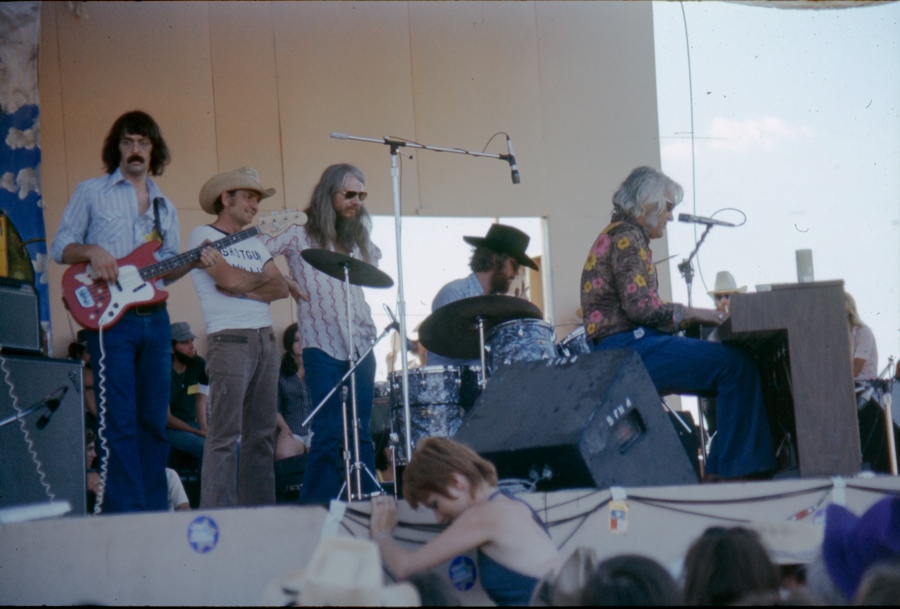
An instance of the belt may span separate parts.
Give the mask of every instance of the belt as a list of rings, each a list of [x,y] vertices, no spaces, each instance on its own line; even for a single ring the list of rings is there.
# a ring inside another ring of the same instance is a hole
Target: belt
[[[146,316],[165,310],[166,306],[165,302],[161,302],[156,304],[132,307],[131,311],[135,314],[141,316]]]

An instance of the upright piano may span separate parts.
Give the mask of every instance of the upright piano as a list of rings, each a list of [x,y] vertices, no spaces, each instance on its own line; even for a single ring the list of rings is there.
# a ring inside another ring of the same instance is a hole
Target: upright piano
[[[767,407],[775,445],[779,448],[782,465],[786,467],[785,454],[803,477],[856,474],[861,468],[860,438],[851,361],[848,317],[846,312],[843,280],[773,285],[771,291],[731,295],[729,319],[713,333],[711,339],[742,344],[756,355],[766,394]]]

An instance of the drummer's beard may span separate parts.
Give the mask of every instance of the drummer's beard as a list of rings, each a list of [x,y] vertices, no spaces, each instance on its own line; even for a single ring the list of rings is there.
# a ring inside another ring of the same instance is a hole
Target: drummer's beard
[[[490,282],[491,294],[507,294],[510,288],[511,282],[510,278],[504,273],[503,273],[502,266],[499,268],[495,268],[492,273]]]

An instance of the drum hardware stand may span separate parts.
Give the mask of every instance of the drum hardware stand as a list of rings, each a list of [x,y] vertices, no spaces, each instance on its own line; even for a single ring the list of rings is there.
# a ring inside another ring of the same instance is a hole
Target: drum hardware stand
[[[894,431],[893,427],[894,425],[892,413],[892,393],[889,391],[884,391],[881,397],[881,401],[884,407],[884,415],[886,428],[887,450],[888,448],[890,470],[892,475],[898,476],[898,466]],[[887,374],[893,369],[894,357],[890,355],[886,368],[878,376],[879,378]],[[893,385],[894,380],[890,380],[890,385]]]
[[[482,390],[484,390],[487,382],[486,373],[485,341],[484,330],[484,317],[479,316],[476,321],[479,332],[480,360],[481,366],[479,373],[479,385]]]
[[[402,341],[407,339],[406,322],[406,312],[404,292],[404,277],[402,267],[401,208],[398,154],[401,147],[417,148],[441,152],[447,152],[499,159],[509,162],[512,168],[515,162],[511,154],[507,155],[470,151],[453,148],[446,148],[422,145],[399,138],[387,136],[380,139],[355,136],[342,133],[331,132],[330,137],[338,139],[370,142],[389,146],[391,158],[391,171],[398,272],[398,286],[397,303],[399,322],[399,331]],[[404,351],[404,357],[401,358],[402,384],[406,453],[411,459],[412,447],[411,411],[409,407],[408,362]]]
[[[660,398],[663,408],[674,417],[689,434],[693,434],[693,430],[675,410],[671,408],[663,398]],[[703,477],[705,468],[705,463],[707,456],[706,446],[704,440],[704,435],[702,423],[699,426],[701,431],[700,446],[702,460],[700,462],[700,476]],[[701,417],[704,415],[700,411],[697,416]]]
[[[394,497],[397,498],[399,494],[397,472],[397,446],[399,443],[399,438],[398,434],[391,432],[389,435],[389,447],[391,458],[391,465],[393,476]]]
[[[375,346],[390,332],[396,329],[395,324],[391,323],[383,331],[357,360],[353,362],[352,353],[349,362],[351,364],[349,369],[335,385],[322,399],[319,403],[300,425],[307,426],[317,413],[321,410],[336,391],[343,386],[347,379],[352,377],[351,386],[354,392],[352,403],[352,412],[354,419],[354,435],[355,441],[354,448],[356,461],[348,468],[347,476],[349,482],[350,476],[349,469],[356,469],[357,493],[355,498],[348,485],[348,503],[355,499],[362,499],[361,480],[361,470],[366,469],[367,474],[375,481],[376,485],[380,487],[376,479],[364,464],[360,462],[359,455],[358,433],[359,423],[357,416],[355,396],[355,371],[359,364],[371,353]],[[347,446],[349,439],[348,422],[345,415],[344,422],[345,452],[349,452]],[[338,496],[344,492],[343,485]],[[344,396],[344,404],[348,400]]]

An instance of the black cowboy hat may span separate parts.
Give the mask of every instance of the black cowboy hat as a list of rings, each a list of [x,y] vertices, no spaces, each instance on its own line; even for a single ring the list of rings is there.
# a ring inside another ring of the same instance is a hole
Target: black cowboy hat
[[[464,241],[476,247],[484,247],[492,251],[510,256],[520,264],[527,266],[534,270],[538,270],[537,264],[530,258],[525,253],[530,240],[529,236],[519,229],[509,226],[495,223],[491,225],[486,236],[482,237],[465,236]]]

